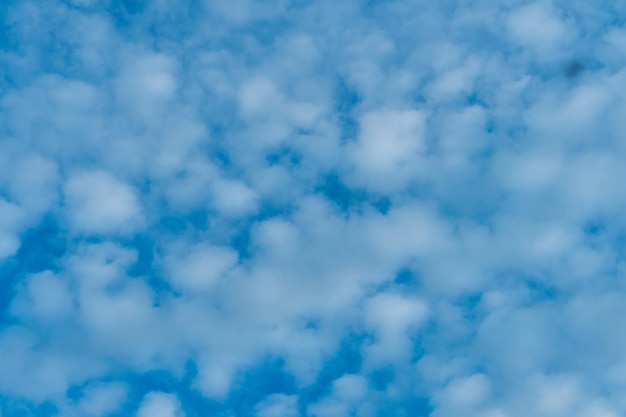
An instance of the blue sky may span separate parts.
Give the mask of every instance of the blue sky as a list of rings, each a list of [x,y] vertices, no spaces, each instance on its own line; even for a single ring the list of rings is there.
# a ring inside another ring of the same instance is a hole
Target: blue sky
[[[626,216],[624,115],[626,110],[626,2],[539,0],[473,1],[365,0],[187,0],[23,0],[2,2],[0,42],[0,417],[245,417],[523,417],[614,417],[626,415],[625,262]]]

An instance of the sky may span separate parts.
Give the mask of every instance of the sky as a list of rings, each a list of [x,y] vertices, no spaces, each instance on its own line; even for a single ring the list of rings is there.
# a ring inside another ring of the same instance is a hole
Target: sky
[[[615,417],[626,415],[626,128],[626,0],[437,0],[2,0],[0,8],[0,417]]]

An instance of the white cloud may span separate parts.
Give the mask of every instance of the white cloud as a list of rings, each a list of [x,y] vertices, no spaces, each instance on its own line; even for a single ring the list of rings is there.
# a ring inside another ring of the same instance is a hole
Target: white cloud
[[[258,199],[256,192],[241,182],[230,180],[218,180],[212,184],[213,203],[220,213],[226,217],[236,217],[253,214],[258,208]]]
[[[109,415],[119,410],[126,399],[128,388],[121,383],[109,383],[107,384],[98,384],[91,386],[86,389],[84,395],[80,400],[75,408],[72,412],[82,416],[90,416],[97,417]]]
[[[61,398],[72,384],[78,383],[88,378],[99,375],[103,370],[101,364],[79,356],[74,357],[71,351],[61,346],[49,346],[45,350],[38,342],[38,335],[24,328],[12,326],[4,329],[0,338],[0,350],[3,371],[0,375],[0,389],[7,395],[39,402]],[[33,384],[33,380],[37,380],[37,384]]]
[[[64,183],[64,194],[68,217],[71,227],[78,232],[100,234],[132,233],[142,226],[143,216],[141,207],[135,190],[117,179],[109,173],[102,171],[76,173]]]
[[[229,247],[222,247],[199,244],[193,247],[191,247],[180,243],[178,251],[166,256],[164,260],[168,271],[168,275],[172,278],[173,284],[177,287],[194,292],[200,292],[209,290],[218,285],[219,280],[224,278],[225,274],[231,270],[236,266],[238,258],[238,254]]]
[[[490,385],[488,379],[483,375],[477,374],[467,377],[461,378],[457,378],[447,385],[442,394],[441,403],[448,407],[460,409],[467,409],[475,406],[486,400],[490,390]]]
[[[149,125],[165,116],[165,107],[175,94],[178,87],[178,80],[176,76],[177,67],[175,59],[165,54],[153,53],[140,50],[132,49],[125,52],[125,60],[123,69],[116,81],[116,96],[120,103],[137,122]]]
[[[7,4],[7,35],[0,58],[0,260],[2,268],[0,347],[0,398],[27,408],[46,401],[64,416],[103,415],[133,406],[139,417],[177,417],[197,402],[210,401],[220,415],[231,415],[233,400],[251,394],[245,412],[262,417],[308,415],[331,416],[415,415],[423,397],[435,416],[501,417],[534,416],[612,417],[626,413],[624,336],[617,318],[623,316],[624,159],[624,34],[619,25],[621,6],[576,1],[494,2],[412,2],[284,1],[127,2],[112,8],[92,1],[49,1]],[[287,394],[249,393],[248,371],[264,367],[271,359],[292,383]],[[143,388],[114,378],[165,372],[186,396],[152,392],[138,405]],[[192,363],[198,374],[186,373]]]
[[[38,215],[47,211],[58,198],[58,186],[59,178],[56,164],[52,161],[36,154],[32,155],[26,155],[15,162],[13,175],[8,185],[11,194],[20,205],[31,214]]]
[[[308,409],[308,414],[312,416],[319,417],[336,417],[343,416],[347,415],[349,408],[344,404],[337,401],[327,400],[311,405]]]
[[[356,403],[362,400],[367,394],[368,388],[366,379],[360,375],[346,374],[333,382],[333,395],[342,400],[352,403]]]
[[[43,272],[30,276],[23,287],[14,300],[12,307],[12,312],[17,316],[27,320],[32,318],[44,322],[58,322],[68,318],[72,312],[74,301],[66,282],[60,277],[49,271]]]
[[[562,45],[567,39],[570,36],[567,25],[558,15],[554,9],[545,3],[537,2],[537,3],[526,5],[514,11],[508,18],[508,29],[511,36],[514,41],[522,45],[533,49],[546,58],[549,53],[554,53],[556,48]]]
[[[228,352],[221,352],[213,358],[202,358],[199,362],[199,368],[198,375],[194,382],[194,388],[198,389],[206,397],[220,400],[226,399],[232,386],[233,381],[237,368],[245,366],[247,361],[243,359],[236,357]]]
[[[137,412],[136,417],[184,417],[184,412],[183,412],[179,401],[175,395],[161,392],[151,392],[145,396],[138,411]]]
[[[344,415],[353,415],[357,412],[358,405],[363,403],[368,393],[367,381],[361,375],[347,374],[333,381],[331,394],[322,400],[309,406],[307,410],[308,415],[319,417],[338,417]]]
[[[23,226],[26,219],[25,213],[23,211],[20,207],[4,199],[0,198],[0,260],[15,255],[20,247],[20,239],[18,234]]]
[[[297,409],[297,397],[281,394],[273,394],[260,403],[255,406],[256,417],[297,417],[300,415]]]
[[[20,246],[20,239],[16,235],[3,232],[0,232],[0,260],[3,260],[7,258],[16,254]]]
[[[383,365],[387,363],[396,364],[402,363],[411,359],[411,333],[415,331],[418,326],[424,322],[428,311],[427,305],[421,300],[400,295],[382,293],[367,301],[365,309],[365,318],[366,324],[372,327],[375,333],[376,341],[372,346],[368,346],[365,352],[365,359],[367,364],[377,366]]]
[[[413,110],[403,111],[384,111],[374,112],[363,115],[360,121],[360,131],[358,141],[349,148],[356,171],[356,183],[364,185],[376,191],[387,192],[394,192],[412,180],[411,176],[416,170],[415,162],[421,152],[425,151],[425,117],[422,112]]]
[[[227,22],[234,25],[242,25],[255,20],[264,20],[279,16],[289,4],[290,0],[282,0],[270,2],[255,2],[248,0],[237,0],[227,3],[216,0],[205,0],[206,3],[211,11],[216,13]]]

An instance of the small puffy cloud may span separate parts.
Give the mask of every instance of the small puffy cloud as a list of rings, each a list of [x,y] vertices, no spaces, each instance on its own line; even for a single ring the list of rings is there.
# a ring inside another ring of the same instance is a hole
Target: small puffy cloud
[[[184,417],[185,415],[178,399],[175,395],[161,392],[149,392],[143,399],[139,409],[136,414],[136,417]]]
[[[270,19],[279,16],[281,12],[284,12],[291,0],[281,0],[269,2],[256,2],[249,0],[236,0],[226,3],[216,0],[205,0],[206,4],[211,11],[217,14],[220,18],[229,23],[237,26],[260,20]]]
[[[308,407],[307,411],[310,416],[319,417],[338,417],[348,415],[349,411],[349,407],[345,404],[341,402],[337,401],[329,400],[325,400],[314,404]]]
[[[167,105],[177,92],[178,80],[176,75],[178,68],[176,60],[172,57],[163,53],[153,53],[133,48],[124,49],[123,68],[115,82],[117,102],[125,109],[135,122],[151,126],[158,120],[165,116],[165,110]]]
[[[244,116],[249,117],[257,117],[269,114],[272,114],[271,109],[282,104],[284,98],[278,90],[276,85],[268,78],[259,76],[246,81],[241,88],[239,92],[239,103],[240,109]]]
[[[212,203],[221,214],[226,217],[238,217],[253,214],[258,208],[258,197],[255,191],[240,181],[232,180],[217,180],[211,185],[213,198]]]
[[[124,384],[118,383],[104,383],[91,385],[85,390],[84,394],[72,412],[78,415],[88,417],[99,417],[109,415],[119,410],[122,406],[127,396],[128,389]]]
[[[75,232],[91,234],[127,234],[136,231],[143,223],[142,209],[136,192],[132,187],[122,182],[109,173],[102,171],[76,173],[64,183],[65,208],[70,226]]]
[[[28,278],[13,302],[12,309],[13,314],[24,319],[34,319],[46,322],[58,322],[64,319],[67,319],[73,308],[74,299],[67,283],[60,277],[49,271],[46,271],[32,275]]]
[[[45,349],[39,342],[37,333],[20,326],[12,326],[3,328],[0,338],[0,367],[4,370],[0,375],[0,390],[7,395],[36,402],[40,402],[61,397],[71,385],[79,383],[89,378],[99,375],[103,370],[101,364],[96,361],[90,361],[82,355],[72,355],[70,350],[47,344]]]
[[[194,382],[194,388],[198,389],[205,397],[221,400],[227,398],[232,387],[234,378],[238,368],[244,365],[245,360],[241,360],[241,358],[235,357],[228,352],[221,352],[211,357],[206,357],[207,355],[199,361],[199,367],[198,374]]]
[[[36,154],[32,155],[27,155],[15,162],[14,172],[9,184],[10,194],[27,210],[33,214],[38,214],[47,211],[58,198],[58,186],[59,178],[57,165],[53,161]]]
[[[375,296],[367,302],[365,316],[366,322],[382,333],[397,333],[407,331],[413,326],[417,325],[423,322],[426,317],[428,310],[427,306],[422,300],[408,297],[398,294],[393,294],[383,293]]]
[[[397,294],[383,293],[375,296],[368,300],[365,306],[364,318],[367,326],[371,327],[374,331],[376,341],[365,352],[365,359],[371,365],[379,365],[389,363],[401,363],[411,358],[411,335],[426,319],[428,312],[428,307],[422,300]]]
[[[260,152],[279,150],[281,146],[293,146],[290,138],[298,136],[300,130],[315,131],[324,109],[317,103],[290,96],[283,92],[279,83],[265,76],[256,76],[247,80],[239,89],[237,98],[241,115],[245,123],[246,136],[255,137],[254,141],[246,144],[240,151],[244,151],[244,155],[249,150]]]
[[[205,244],[199,244],[189,247],[178,244],[179,248],[173,248],[173,253],[166,256],[164,260],[168,274],[172,282],[176,287],[193,292],[200,292],[212,289],[226,274],[236,266],[238,259],[238,255],[232,248],[228,247],[213,246]]]
[[[444,389],[443,400],[446,403],[457,405],[461,407],[471,407],[485,401],[490,391],[490,383],[487,377],[481,374],[476,374],[471,376],[463,378],[458,378],[453,381]]]
[[[450,102],[461,101],[471,94],[474,90],[474,85],[481,72],[484,71],[483,65],[479,60],[475,59],[469,59],[458,66],[438,74],[436,79],[428,85],[427,92],[429,99],[435,102]]]
[[[0,197],[0,260],[7,258],[16,254],[21,244],[19,234],[24,224],[27,217],[22,208],[17,205],[6,200]]]
[[[561,415],[573,413],[578,401],[581,396],[579,383],[574,376],[563,375],[557,375],[553,376],[540,376],[533,379],[533,389],[536,393],[537,397],[536,407],[539,412],[548,415]]]
[[[331,394],[322,400],[309,406],[307,410],[308,415],[319,417],[338,417],[344,415],[353,415],[359,404],[363,403],[366,398],[368,392],[368,388],[366,379],[360,375],[350,374],[346,374],[333,381]]]
[[[357,142],[350,146],[350,153],[355,172],[355,182],[380,192],[394,192],[412,180],[411,176],[416,170],[415,160],[419,160],[419,153],[426,150],[425,135],[425,116],[423,112],[415,110],[404,110],[402,111],[380,111],[368,113],[362,116],[359,126],[360,130]]]
[[[547,54],[555,52],[555,48],[560,46],[571,37],[568,26],[560,17],[557,11],[544,2],[539,2],[526,5],[514,11],[509,15],[507,24],[510,35],[513,41],[520,45],[527,47],[542,55],[543,58],[548,58]]]
[[[297,397],[292,395],[277,394],[273,394],[262,401],[255,406],[255,417],[298,417],[300,414],[297,407]]]
[[[73,5],[81,7],[87,7],[92,6],[95,2],[96,4],[95,0],[70,0],[70,3]]]
[[[7,258],[16,254],[20,246],[20,241],[19,237],[14,234],[0,231],[0,260],[3,260]]]
[[[333,395],[338,398],[347,402],[354,403],[362,400],[367,395],[368,387],[367,381],[363,376],[352,374],[345,374],[333,382]]]

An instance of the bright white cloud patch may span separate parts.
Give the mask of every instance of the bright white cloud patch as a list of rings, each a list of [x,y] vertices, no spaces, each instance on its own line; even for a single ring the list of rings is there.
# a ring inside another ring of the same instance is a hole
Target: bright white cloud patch
[[[568,34],[566,25],[559,17],[556,10],[551,7],[548,2],[539,2],[534,4],[526,5],[514,11],[510,16],[508,20],[508,25],[510,33],[514,40],[525,46],[528,46],[541,53],[554,53],[557,46],[565,40]]]
[[[3,3],[0,65],[0,409],[3,417],[122,417],[245,416],[270,417],[420,416],[439,417],[613,417],[626,415],[626,337],[620,318],[626,314],[623,255],[626,218],[624,115],[626,111],[626,9],[619,2],[543,1],[418,2],[414,1],[155,1],[23,0]]]
[[[50,271],[45,271],[30,276],[14,300],[12,307],[14,314],[26,319],[31,318],[44,321],[56,321],[67,319],[71,313],[74,301],[67,283]]]
[[[418,167],[415,163],[419,161],[419,152],[425,150],[424,125],[424,113],[414,110],[406,111],[381,111],[365,114],[362,118],[360,124],[360,134],[356,144],[349,154],[353,155],[360,182],[377,191],[395,191],[411,180],[411,176]]]
[[[181,408],[180,403],[175,395],[158,392],[152,392],[145,396],[135,417],[184,417],[184,414]]]
[[[111,415],[120,409],[126,398],[127,392],[127,388],[121,384],[117,383],[112,383],[108,384],[100,384],[88,387],[85,392],[83,397],[79,401],[75,408],[67,413],[73,415],[92,416],[97,417]]]
[[[18,233],[22,228],[25,219],[25,215],[19,206],[4,199],[0,199],[0,259],[4,259],[15,254],[20,246],[20,239]]]
[[[294,396],[290,396],[279,394],[275,394],[270,396],[260,403],[255,406],[256,417],[295,417],[299,415],[297,408],[297,398]]]
[[[68,179],[64,186],[64,195],[70,224],[74,230],[79,232],[100,234],[121,233],[125,234],[134,232],[140,225],[142,220],[141,208],[135,192],[131,187],[118,180],[109,173],[101,171],[79,173]]]
[[[4,232],[0,234],[0,258],[5,259],[15,254],[19,248],[20,244],[20,241],[18,237],[12,234]]]
[[[165,261],[169,274],[171,277],[174,285],[182,289],[198,292],[209,290],[218,284],[219,280],[236,265],[238,256],[230,247],[225,247],[202,245],[198,245],[191,248],[181,241],[179,244],[174,247],[172,254],[166,256]]]
[[[367,410],[362,405],[366,399],[368,390],[367,381],[362,376],[351,374],[346,374],[333,381],[331,395],[321,401],[311,405],[307,410],[310,416],[329,417],[344,415],[349,415],[355,413],[360,414],[359,411],[367,413]]]
[[[213,203],[219,212],[226,217],[236,217],[246,215],[254,214],[258,207],[256,192],[244,184],[238,181],[218,180],[213,185]]]

